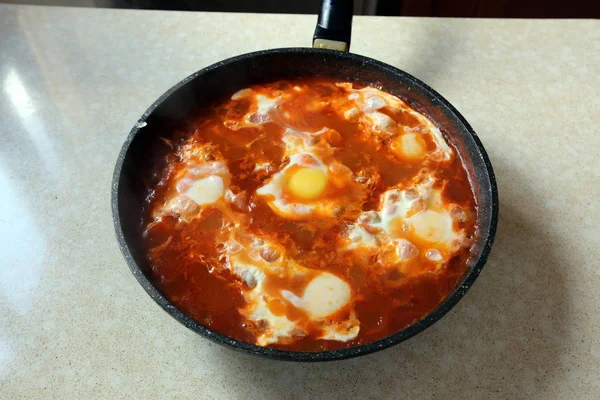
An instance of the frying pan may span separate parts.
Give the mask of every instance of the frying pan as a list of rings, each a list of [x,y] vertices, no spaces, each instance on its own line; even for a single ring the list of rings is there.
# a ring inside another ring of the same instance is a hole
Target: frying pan
[[[352,1],[324,0],[313,40],[313,48],[282,48],[255,52],[231,58],[202,69],[176,84],[151,105],[129,133],[118,157],[113,177],[111,198],[114,224],[119,247],[131,271],[152,299],[174,318],[190,329],[219,344],[256,355],[275,359],[298,361],[319,361],[343,359],[371,353],[399,343],[424,330],[442,317],[462,298],[478,276],[490,253],[496,231],[498,212],[498,195],[492,166],[480,140],[467,122],[449,102],[427,85],[404,71],[365,56],[348,53],[352,16]],[[478,233],[466,271],[458,286],[436,309],[412,325],[392,335],[370,343],[344,349],[315,352],[295,352],[262,347],[236,340],[213,331],[180,311],[162,295],[149,278],[149,262],[145,254],[142,239],[145,188],[157,179],[151,172],[153,164],[159,155],[167,150],[160,138],[170,133],[191,128],[191,122],[199,113],[219,100],[224,100],[240,89],[265,82],[305,76],[330,77],[376,86],[401,98],[414,108],[434,121],[446,137],[455,147],[465,166],[474,191],[478,215]]]

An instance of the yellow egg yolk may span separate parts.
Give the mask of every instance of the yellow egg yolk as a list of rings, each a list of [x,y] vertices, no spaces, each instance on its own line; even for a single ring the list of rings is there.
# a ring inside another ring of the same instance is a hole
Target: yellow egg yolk
[[[293,173],[288,182],[288,189],[296,196],[303,199],[314,199],[320,196],[325,190],[327,182],[327,176],[322,170],[314,168],[301,168]]]
[[[392,143],[392,147],[395,151],[399,152],[406,157],[410,159],[420,159],[425,156],[425,152],[426,146],[422,138],[418,134],[412,133],[406,133],[401,136],[396,138],[396,140]]]

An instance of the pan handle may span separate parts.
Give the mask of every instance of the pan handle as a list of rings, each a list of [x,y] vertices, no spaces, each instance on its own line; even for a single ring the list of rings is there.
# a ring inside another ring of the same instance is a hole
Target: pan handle
[[[323,0],[316,27],[313,38],[313,48],[323,48],[347,52],[349,51],[350,45],[354,0]]]

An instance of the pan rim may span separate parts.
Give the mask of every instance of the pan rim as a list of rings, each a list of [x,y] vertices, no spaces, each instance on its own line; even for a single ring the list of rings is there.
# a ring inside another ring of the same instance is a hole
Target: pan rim
[[[493,169],[489,158],[479,138],[465,118],[440,94],[423,82],[408,73],[390,65],[365,56],[322,49],[292,47],[264,50],[243,54],[220,61],[197,71],[174,85],[159,97],[142,115],[127,136],[119,153],[113,174],[111,188],[111,203],[112,215],[117,241],[122,254],[129,268],[139,283],[153,300],[171,316],[189,329],[214,342],[230,348],[254,355],[272,359],[290,361],[331,361],[351,358],[376,352],[400,343],[423,331],[446,315],[464,296],[477,278],[489,257],[497,229],[499,207],[497,186]],[[418,87],[435,99],[455,117],[472,139],[483,162],[490,185],[489,189],[491,202],[489,231],[481,233],[481,240],[485,239],[481,251],[470,272],[466,274],[461,283],[432,311],[418,321],[404,329],[393,334],[369,343],[343,349],[308,352],[282,350],[264,347],[237,340],[211,330],[182,312],[166,299],[145,275],[137,264],[129,248],[121,224],[118,196],[120,179],[126,157],[131,144],[146,120],[169,96],[185,85],[199,76],[225,65],[238,62],[250,58],[274,54],[297,54],[316,53],[328,57],[346,58],[353,62],[359,62],[363,65],[371,64],[378,68],[402,77]]]

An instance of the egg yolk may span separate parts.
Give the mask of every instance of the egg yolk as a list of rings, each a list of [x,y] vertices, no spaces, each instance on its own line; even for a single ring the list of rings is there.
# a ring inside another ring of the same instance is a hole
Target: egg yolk
[[[223,179],[219,176],[208,176],[208,177],[195,181],[187,191],[185,194],[199,205],[210,204],[215,202],[222,196],[224,189],[224,184]]]
[[[325,174],[322,170],[314,168],[301,168],[293,173],[288,182],[288,189],[296,196],[303,199],[314,199],[320,196],[324,192],[327,182],[327,178]]]
[[[348,283],[334,275],[329,273],[322,273],[311,281],[305,289],[303,296],[299,297],[295,294],[287,290],[281,291],[282,296],[296,307],[304,310],[313,317],[320,318],[326,317],[334,313],[348,303],[351,297],[351,289]]]
[[[392,146],[395,150],[400,152],[406,157],[412,159],[419,159],[425,156],[425,144],[423,140],[419,135],[412,133],[406,133],[396,139]]]
[[[440,213],[430,210],[426,210],[411,217],[410,221],[414,227],[416,235],[422,239],[431,242],[441,245],[449,245],[455,235],[452,229],[452,218],[447,213]]]

